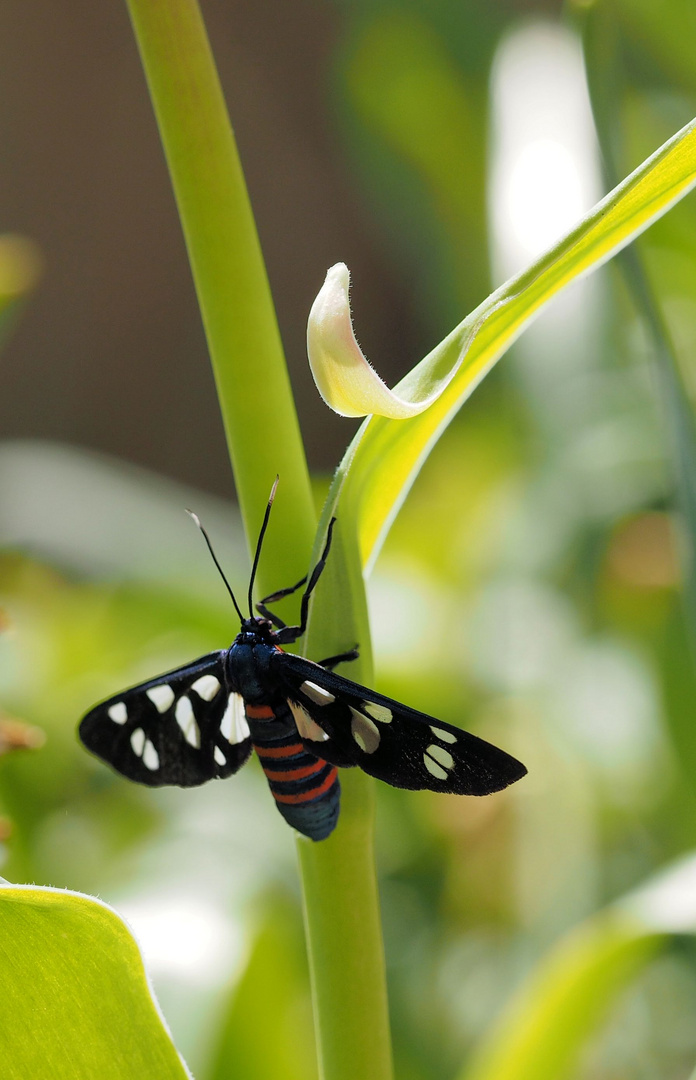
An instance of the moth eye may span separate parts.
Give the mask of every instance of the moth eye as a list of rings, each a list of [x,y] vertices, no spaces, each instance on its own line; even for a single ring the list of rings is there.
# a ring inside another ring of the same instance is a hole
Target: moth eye
[[[158,712],[161,714],[167,711],[175,699],[175,695],[173,689],[167,683],[163,685],[152,687],[146,691],[146,695],[155,706]]]
[[[350,707],[352,717],[351,726],[351,732],[354,739],[357,744],[363,752],[370,754],[375,752],[379,746],[381,738],[379,731],[374,722],[352,707]]]

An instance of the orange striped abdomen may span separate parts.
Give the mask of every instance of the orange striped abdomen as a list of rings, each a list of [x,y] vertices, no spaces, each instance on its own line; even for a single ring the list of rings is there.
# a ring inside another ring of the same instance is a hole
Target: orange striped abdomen
[[[280,813],[293,828],[314,840],[324,839],[335,827],[339,812],[340,788],[336,768],[311,754],[304,748],[289,709],[284,702],[274,708],[267,706],[246,706],[246,713],[252,735],[253,743]]]

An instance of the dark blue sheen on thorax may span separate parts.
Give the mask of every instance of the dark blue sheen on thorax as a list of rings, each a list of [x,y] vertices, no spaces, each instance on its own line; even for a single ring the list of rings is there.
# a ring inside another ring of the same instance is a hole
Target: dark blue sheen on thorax
[[[261,704],[268,703],[270,699],[276,696],[277,690],[276,681],[270,672],[270,659],[275,651],[273,647],[262,642],[239,640],[252,635],[240,635],[228,650],[225,660],[225,672],[230,690],[237,691],[248,704]]]

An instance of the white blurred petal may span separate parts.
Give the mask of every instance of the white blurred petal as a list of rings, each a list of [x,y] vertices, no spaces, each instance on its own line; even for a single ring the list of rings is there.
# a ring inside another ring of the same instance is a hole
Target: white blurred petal
[[[143,895],[122,900],[117,909],[128,922],[140,945],[148,970],[156,977],[175,975],[187,981],[203,985],[225,982],[241,951],[241,930],[218,904],[194,895]]]
[[[692,853],[674,863],[620,902],[620,908],[640,920],[649,930],[660,933],[696,933],[696,856]]]

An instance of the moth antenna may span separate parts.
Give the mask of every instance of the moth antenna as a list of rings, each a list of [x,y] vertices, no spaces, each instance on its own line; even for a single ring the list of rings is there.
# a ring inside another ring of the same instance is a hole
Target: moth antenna
[[[260,556],[263,541],[268,524],[279,481],[279,476],[277,475],[273,484],[268,501],[258,539],[249,583],[248,596],[249,618],[253,618],[253,587]]]
[[[207,532],[196,513],[186,507],[186,511],[190,516],[202,534],[205,540],[211,556],[220,575],[228,591],[241,622],[243,623],[245,619],[240,609],[230,585],[224,573],[216,556],[210,539]]]

